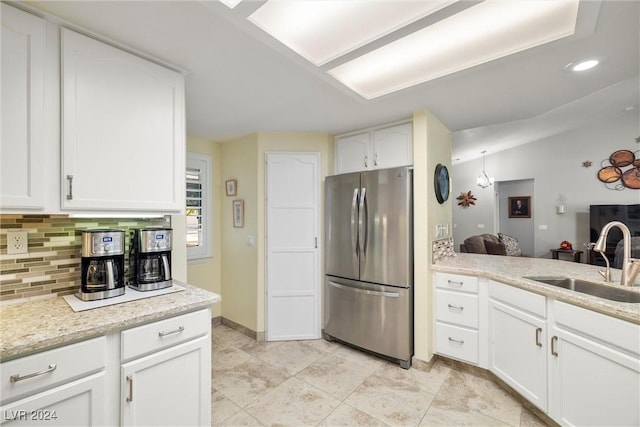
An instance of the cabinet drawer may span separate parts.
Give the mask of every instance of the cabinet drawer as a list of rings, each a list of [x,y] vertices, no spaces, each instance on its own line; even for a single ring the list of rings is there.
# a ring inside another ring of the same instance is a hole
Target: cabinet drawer
[[[478,363],[478,331],[468,329],[451,325],[448,325],[436,322],[436,352],[443,355],[448,356],[464,361],[476,364]]]
[[[454,292],[442,289],[436,289],[436,320],[476,328],[478,327],[478,296],[473,294]]]
[[[489,286],[489,294],[490,298],[498,300],[521,309],[546,319],[546,297],[542,295],[531,292],[512,286],[493,281],[490,281]]]
[[[165,348],[209,333],[211,322],[209,310],[203,310],[178,316],[126,330],[121,333],[122,344],[121,351],[122,360],[126,360]]]
[[[2,383],[1,390],[2,404],[42,391],[102,369],[105,365],[106,337],[100,337],[50,350],[10,361],[0,364],[0,376]]]
[[[463,292],[478,293],[478,278],[476,277],[452,274],[444,273],[436,273],[436,287],[445,289],[449,289]]]
[[[553,301],[553,307],[556,324],[562,327],[570,329],[582,335],[613,346],[636,355],[640,355],[640,325],[635,324],[603,314],[559,301]]]

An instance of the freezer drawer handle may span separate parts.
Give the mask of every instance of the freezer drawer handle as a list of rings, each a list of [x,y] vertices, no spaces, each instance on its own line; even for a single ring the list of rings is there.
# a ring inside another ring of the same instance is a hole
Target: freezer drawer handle
[[[338,284],[333,282],[329,282],[329,285],[340,289],[344,289],[355,292],[370,295],[398,298],[400,294],[396,292],[391,292],[377,291],[367,290],[346,286]]]
[[[37,372],[29,374],[22,376],[20,374],[12,375],[10,377],[10,383],[14,383],[31,378],[45,374],[53,371],[57,369],[57,364],[50,364],[47,369]]]
[[[464,308],[463,306],[456,306],[449,304],[448,303],[448,308],[451,310],[455,310],[461,312],[465,309]]]
[[[448,337],[449,342],[451,342],[457,344],[462,345],[464,344],[464,340],[460,340],[452,338],[453,337]]]

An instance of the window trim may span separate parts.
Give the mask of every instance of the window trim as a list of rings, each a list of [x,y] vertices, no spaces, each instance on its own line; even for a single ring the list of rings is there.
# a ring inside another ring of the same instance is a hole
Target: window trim
[[[197,153],[186,152],[185,175],[189,166],[193,166],[193,163],[198,163],[201,170],[202,182],[202,213],[202,245],[195,247],[187,247],[187,261],[209,258],[213,257],[212,248],[212,194],[211,169],[212,161],[211,156]],[[185,235],[187,231],[186,223],[187,219],[186,211],[188,208],[186,201],[187,181],[185,176],[185,186],[184,190],[185,204]]]

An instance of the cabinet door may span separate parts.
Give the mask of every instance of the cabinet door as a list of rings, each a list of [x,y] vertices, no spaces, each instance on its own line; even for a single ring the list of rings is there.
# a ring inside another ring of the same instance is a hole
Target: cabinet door
[[[147,211],[181,211],[184,207],[184,161],[185,153],[184,104],[184,81],[181,75],[166,68],[67,29],[62,29],[62,205],[64,209]]]
[[[105,394],[105,373],[101,372],[37,394],[1,407],[0,412],[2,416],[0,423],[4,426],[89,426],[104,425],[105,413],[107,402]]]
[[[413,161],[412,156],[413,144],[412,123],[398,125],[373,131],[373,167],[378,169],[412,165]]]
[[[336,138],[336,173],[338,174],[366,170],[371,168],[372,162],[370,151],[370,132],[366,132],[343,137]]]
[[[122,365],[121,374],[121,425],[126,426],[187,426],[209,426],[211,415],[211,362],[210,335],[199,338],[133,361]]]
[[[559,328],[552,328],[551,350],[551,385],[550,415],[562,425],[589,426],[640,426],[640,362],[637,358]]]
[[[44,176],[43,171],[44,129],[44,66],[45,20],[2,3],[1,8],[2,29],[1,40],[1,120],[2,126],[0,146],[0,204],[4,208],[42,209],[44,205]]]
[[[546,321],[533,316],[490,298],[489,307],[490,370],[532,403],[544,411],[547,411],[547,376]]]

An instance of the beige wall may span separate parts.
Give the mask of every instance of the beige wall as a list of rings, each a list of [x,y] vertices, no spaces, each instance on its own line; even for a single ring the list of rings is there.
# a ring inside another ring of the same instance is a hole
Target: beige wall
[[[220,233],[221,195],[225,190],[222,184],[221,157],[221,146],[204,139],[189,137],[187,141],[187,151],[210,156],[211,160],[210,182],[212,199],[210,207],[209,228],[210,233],[208,237],[212,243],[212,257],[203,259],[186,262],[186,282],[221,295],[221,262],[222,254]],[[223,302],[214,305],[212,311],[212,317],[221,316]],[[172,220],[174,227],[178,219],[174,216]],[[184,228],[184,216],[181,216],[181,224]],[[187,236],[185,232],[176,235]],[[187,245],[183,244],[177,246],[184,247]],[[186,261],[186,249],[184,256]]]
[[[433,337],[432,324],[432,304],[433,298],[431,286],[432,242],[435,238],[436,224],[448,224],[451,232],[452,214],[451,197],[442,205],[437,202],[434,191],[434,167],[439,163],[446,165],[451,170],[451,133],[432,113],[423,110],[415,112],[413,118],[414,144],[414,279],[414,344],[415,358],[429,362],[433,354],[432,341]]]

